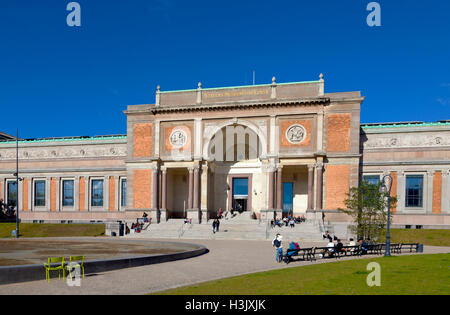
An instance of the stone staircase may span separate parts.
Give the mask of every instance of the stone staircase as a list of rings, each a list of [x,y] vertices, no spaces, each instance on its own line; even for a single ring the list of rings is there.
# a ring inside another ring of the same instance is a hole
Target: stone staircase
[[[130,234],[124,237],[131,238],[138,238],[199,239],[211,239],[242,240],[272,240],[278,232],[281,234],[285,241],[310,241],[315,242],[323,240],[321,230],[317,222],[309,221],[298,224],[293,228],[284,226],[271,228],[269,223],[262,221],[252,219],[248,213],[241,213],[232,218],[220,220],[220,225],[219,232],[213,233],[212,228],[212,219],[206,223],[198,224],[185,224],[183,219],[170,219],[166,222],[158,224],[152,224],[145,230],[140,233]]]

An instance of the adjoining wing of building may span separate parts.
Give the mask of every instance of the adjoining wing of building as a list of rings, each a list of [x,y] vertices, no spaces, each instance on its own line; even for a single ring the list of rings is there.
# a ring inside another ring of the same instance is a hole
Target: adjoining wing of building
[[[429,227],[450,226],[450,121],[432,123],[407,122],[360,125],[361,105],[364,99],[359,92],[325,93],[323,75],[318,81],[287,83],[277,83],[274,77],[272,84],[219,88],[202,88],[200,83],[196,89],[164,92],[158,87],[154,104],[128,106],[124,112],[127,117],[127,135],[19,140],[20,181],[18,186],[20,217],[23,222],[81,222],[104,221],[108,219],[134,220],[146,211],[155,223],[174,218],[191,218],[195,222],[204,222],[214,217],[219,209],[245,211],[262,220],[273,218],[274,210],[279,217],[284,212],[320,220],[324,212],[327,222],[349,222],[349,217],[339,212],[350,188],[358,185],[363,178],[371,182],[379,182],[383,176],[389,174],[393,177],[392,194],[398,198],[394,219],[396,225],[419,225]],[[15,138],[6,136],[0,141],[0,196],[6,203],[15,204],[16,194],[15,174],[16,145]]]

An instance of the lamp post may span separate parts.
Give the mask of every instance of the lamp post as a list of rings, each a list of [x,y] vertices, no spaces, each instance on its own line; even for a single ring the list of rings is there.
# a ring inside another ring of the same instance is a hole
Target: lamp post
[[[391,193],[392,183],[393,179],[391,175],[385,175],[382,180],[381,190],[384,194],[385,193],[387,192],[388,210],[387,229],[386,238],[386,245],[385,256],[391,256],[390,253],[390,211],[391,197]],[[386,186],[386,181],[387,177],[389,181],[389,187]]]
[[[19,236],[19,190],[19,183],[20,177],[19,179],[18,160],[19,160],[18,155],[18,130],[17,128],[16,141],[16,173],[14,174],[16,177],[16,237],[18,240]]]

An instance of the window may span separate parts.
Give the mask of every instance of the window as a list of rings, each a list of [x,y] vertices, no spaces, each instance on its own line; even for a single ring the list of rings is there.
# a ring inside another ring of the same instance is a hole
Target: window
[[[34,205],[38,207],[43,207],[45,206],[46,192],[46,184],[45,180],[38,180],[34,182]]]
[[[121,206],[124,207],[126,206],[126,186],[127,182],[126,179],[122,179],[121,184]]]
[[[423,175],[409,175],[407,176],[406,177],[406,197],[405,206],[408,207],[423,207]]]
[[[102,207],[103,205],[103,180],[97,180],[93,179],[91,185],[91,205],[94,207]]]
[[[16,206],[17,198],[17,186],[16,181],[8,181],[7,184],[7,205],[10,206],[14,207]]]
[[[62,203],[64,207],[73,207],[74,205],[74,181],[72,180],[63,180],[62,183],[62,194],[63,199]]]
[[[380,183],[380,176],[376,175],[364,175],[362,180],[370,184],[377,185]]]

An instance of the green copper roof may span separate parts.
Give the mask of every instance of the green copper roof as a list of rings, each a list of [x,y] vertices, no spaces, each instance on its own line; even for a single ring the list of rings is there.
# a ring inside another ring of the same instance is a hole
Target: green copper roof
[[[391,123],[369,124],[362,124],[361,127],[363,129],[370,129],[391,128],[397,128],[418,127],[424,127],[445,126],[450,126],[450,121],[444,121],[440,122],[415,122],[395,123]]]
[[[127,139],[127,135],[116,135],[114,136],[108,136],[86,137],[73,137],[57,138],[39,139],[35,139],[19,140],[18,143],[20,144],[41,143],[64,142],[87,141],[101,141],[112,140]],[[3,144],[14,144],[17,142],[14,140],[9,140],[7,141],[0,141],[0,145]]]
[[[203,88],[200,90],[205,91],[215,90],[228,89],[244,88],[261,87],[269,87],[273,85],[270,83],[268,84],[251,85],[235,86],[225,87],[207,88]],[[280,83],[276,83],[276,85],[284,85],[305,84],[318,83],[321,81],[304,81],[302,82],[298,82]],[[197,89],[187,89],[185,90],[164,91],[160,91],[160,94],[174,93],[183,92],[193,92],[199,90]]]

